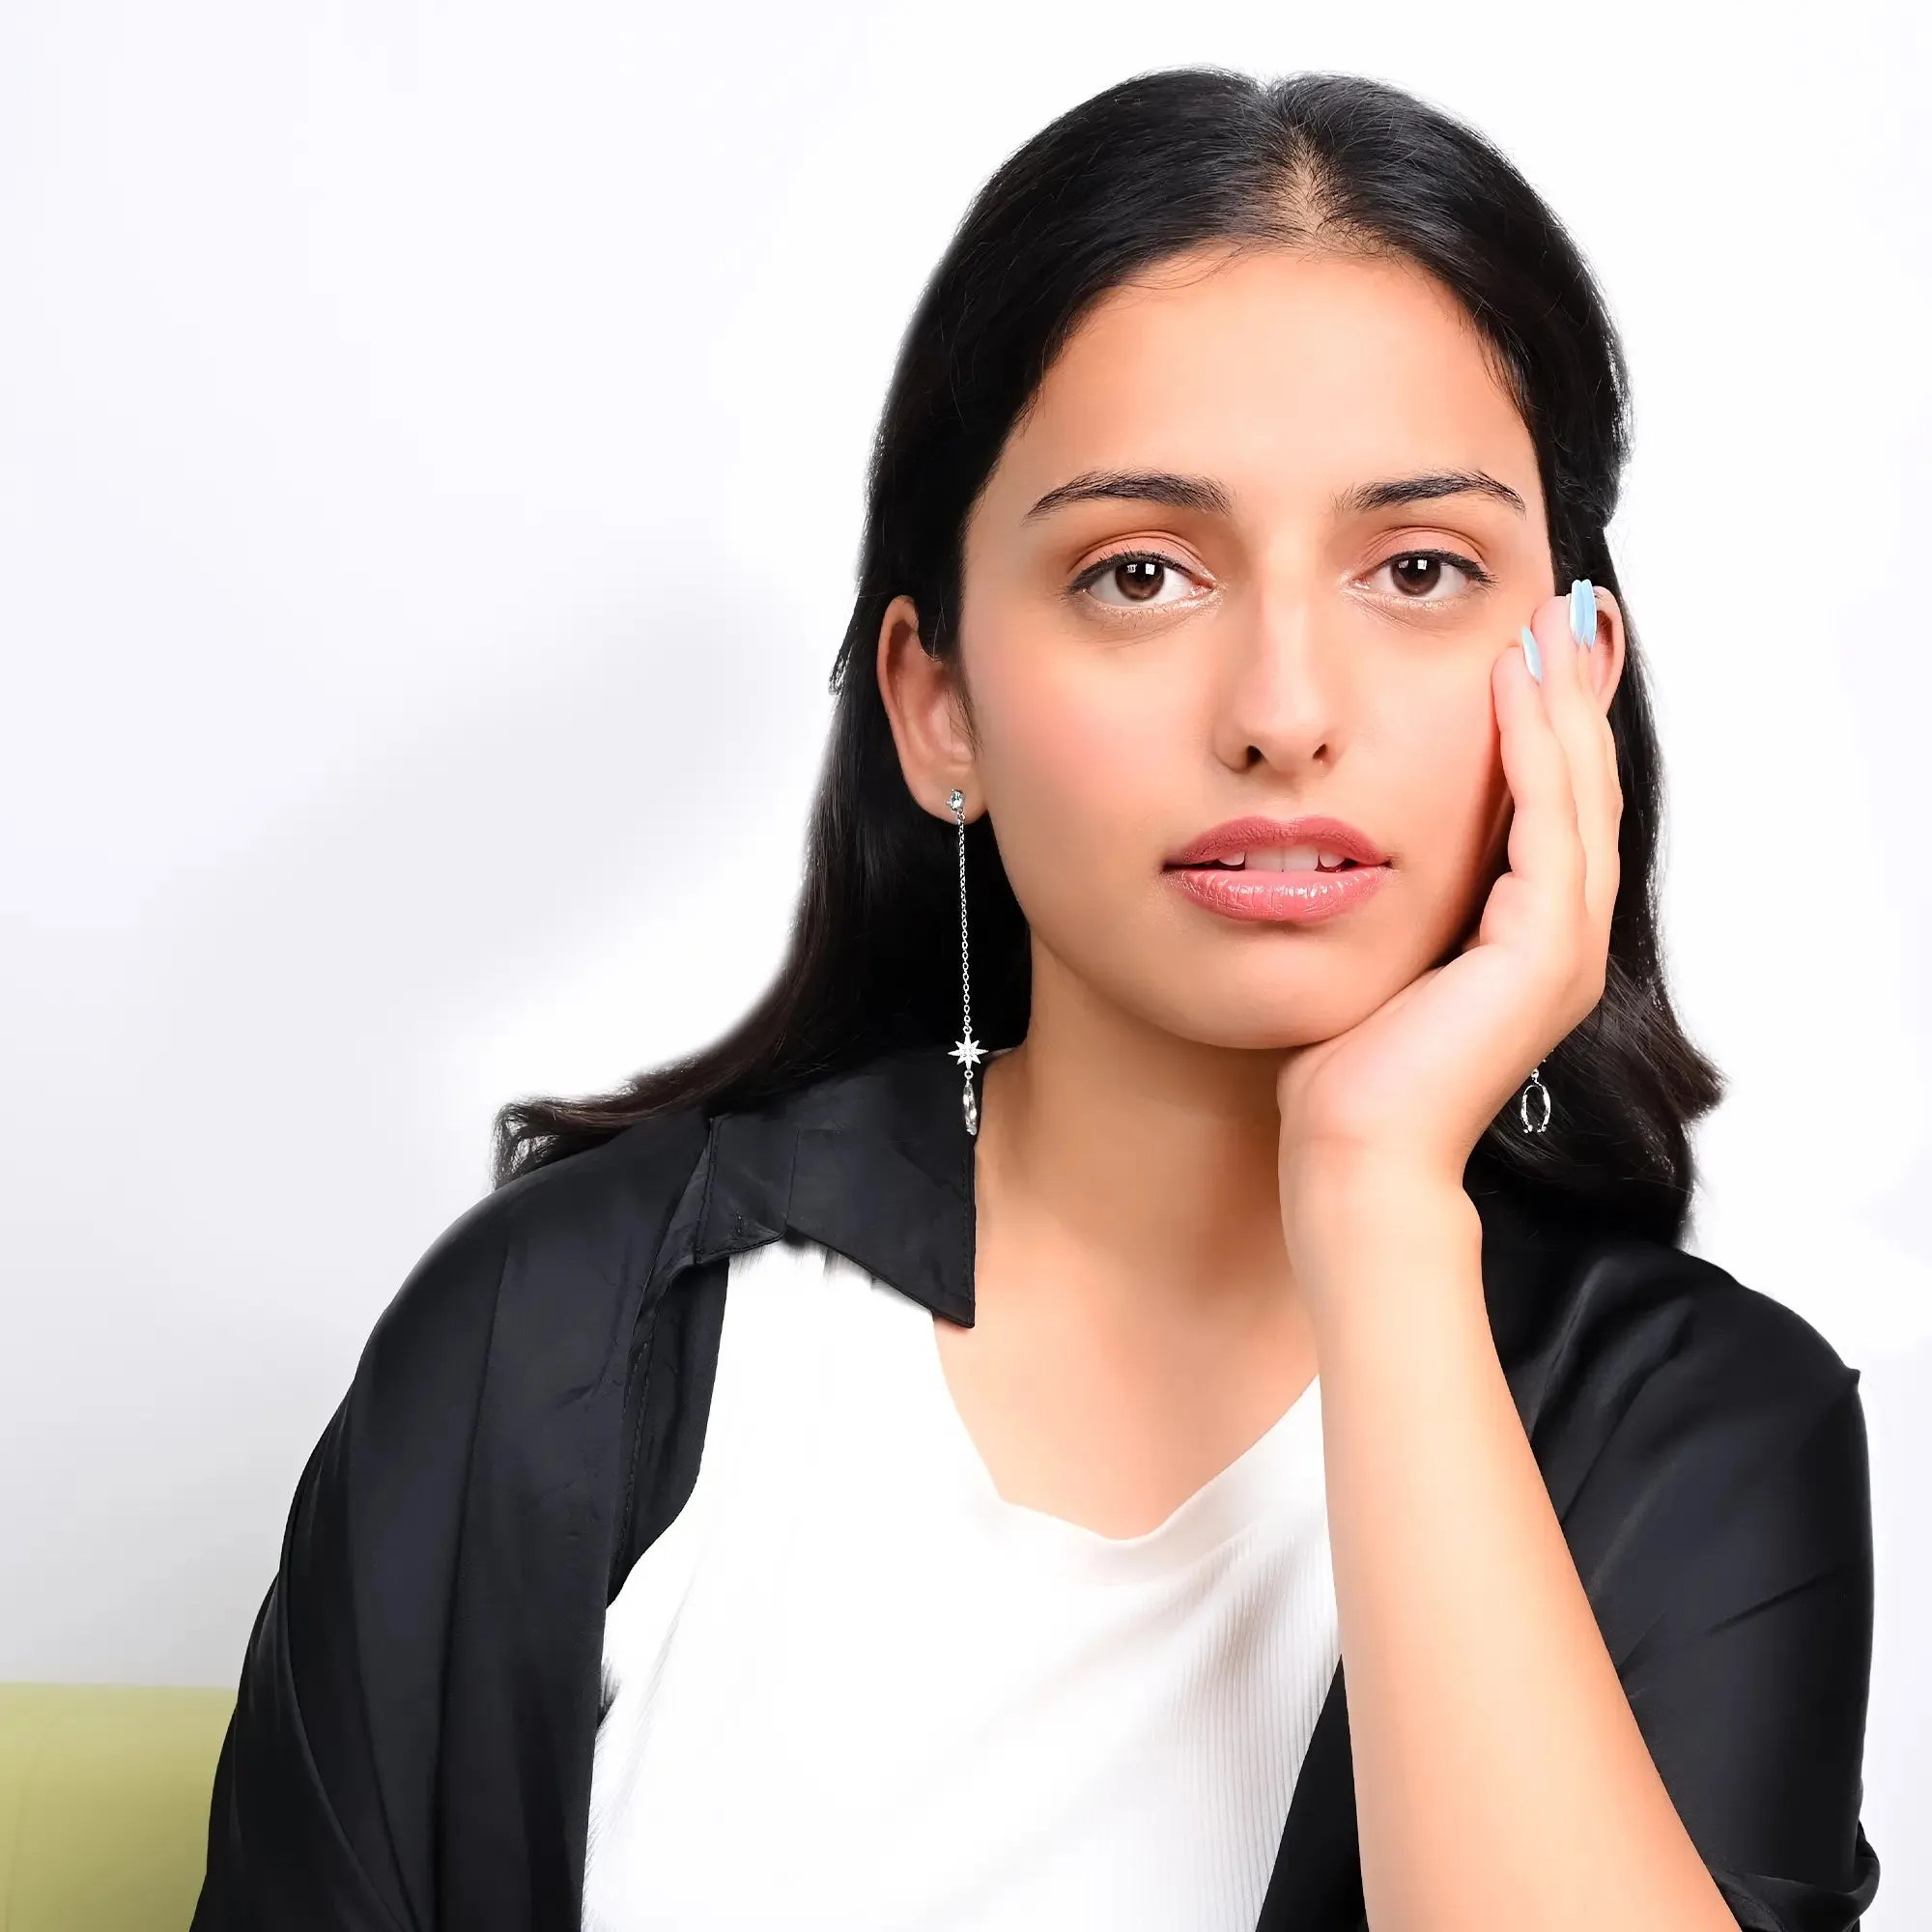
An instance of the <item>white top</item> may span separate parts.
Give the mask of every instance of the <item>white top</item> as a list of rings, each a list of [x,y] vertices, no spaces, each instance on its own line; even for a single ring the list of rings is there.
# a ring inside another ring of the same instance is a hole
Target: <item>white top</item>
[[[950,1397],[929,1310],[825,1247],[789,1237],[733,1257],[701,1468],[687,1506],[637,1563],[606,1616],[604,1715],[596,1738],[582,1923],[586,1932],[966,1931],[1252,1932],[1275,1861],[1295,1779],[1339,1659],[1316,1381],[1260,1439],[1148,1534],[1118,1540],[1002,1497]]]

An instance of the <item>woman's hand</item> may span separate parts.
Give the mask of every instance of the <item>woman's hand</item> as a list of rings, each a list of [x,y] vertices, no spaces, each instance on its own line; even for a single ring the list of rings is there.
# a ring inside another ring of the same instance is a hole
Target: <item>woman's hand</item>
[[[1619,871],[1618,839],[1622,799],[1604,694],[1572,632],[1569,595],[1547,599],[1532,621],[1543,676],[1538,682],[1520,640],[1500,654],[1491,672],[1503,772],[1514,804],[1505,870],[1489,894],[1476,935],[1456,958],[1425,973],[1347,1033],[1286,1056],[1279,1073],[1282,1202],[1293,1254],[1301,1223],[1332,1200],[1347,1214],[1371,1198],[1336,1183],[1363,1173],[1459,1191],[1468,1155],[1487,1125],[1551,1048],[1593,1009],[1603,992]]]

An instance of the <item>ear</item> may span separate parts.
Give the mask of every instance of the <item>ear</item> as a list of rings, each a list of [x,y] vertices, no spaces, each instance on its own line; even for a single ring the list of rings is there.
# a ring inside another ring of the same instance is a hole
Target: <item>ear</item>
[[[948,795],[956,787],[966,795],[965,815],[971,819],[981,808],[975,795],[975,757],[954,666],[930,655],[920,639],[918,611],[909,596],[895,596],[884,614],[876,653],[876,676],[908,788],[923,808],[952,823]]]
[[[1595,696],[1599,710],[1606,714],[1625,668],[1627,646],[1624,616],[1615,595],[1599,584],[1594,586],[1597,611],[1597,633],[1592,646],[1581,653],[1577,664],[1584,682]]]

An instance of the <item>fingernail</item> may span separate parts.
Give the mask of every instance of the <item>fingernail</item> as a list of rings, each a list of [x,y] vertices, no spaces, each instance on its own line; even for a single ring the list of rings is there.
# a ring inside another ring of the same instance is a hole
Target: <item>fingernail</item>
[[[1579,647],[1590,648],[1595,643],[1598,626],[1598,615],[1594,587],[1587,578],[1573,581],[1570,592],[1570,620],[1573,636]]]
[[[1533,677],[1541,683],[1543,674],[1540,649],[1534,634],[1527,625],[1521,629],[1521,640],[1526,662]]]

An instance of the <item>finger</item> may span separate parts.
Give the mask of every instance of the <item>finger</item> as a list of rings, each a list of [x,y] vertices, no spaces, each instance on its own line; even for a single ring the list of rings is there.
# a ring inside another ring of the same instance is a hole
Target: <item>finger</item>
[[[1543,661],[1545,700],[1552,727],[1567,758],[1584,861],[1583,896],[1593,921],[1606,929],[1615,899],[1619,875],[1617,837],[1622,799],[1616,775],[1614,741],[1590,673],[1588,651],[1596,649],[1597,607],[1595,588],[1579,581],[1570,592],[1545,601],[1531,619]],[[1578,628],[1591,642],[1578,642]]]
[[[1564,919],[1580,899],[1584,881],[1584,862],[1567,753],[1554,729],[1543,685],[1532,673],[1524,647],[1520,643],[1499,656],[1492,676],[1503,772],[1514,805],[1508,846],[1510,871],[1532,889],[1539,900]],[[1547,681],[1548,653],[1538,638],[1538,653]]]

